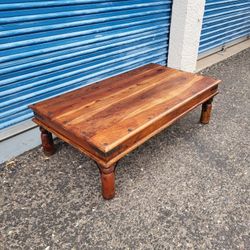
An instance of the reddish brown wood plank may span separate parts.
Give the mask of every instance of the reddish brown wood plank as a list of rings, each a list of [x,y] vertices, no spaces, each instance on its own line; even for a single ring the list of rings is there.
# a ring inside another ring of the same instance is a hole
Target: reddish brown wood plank
[[[54,115],[53,119],[59,122],[63,123],[67,122],[67,126],[77,126],[77,124],[81,123],[98,113],[102,113],[105,110],[110,107],[115,107],[119,103],[132,97],[132,96],[136,96],[144,92],[149,89],[152,89],[154,85],[160,84],[159,83],[156,78],[154,84],[153,84],[147,79],[151,79],[148,74],[146,74],[144,80],[140,80],[138,84],[136,84],[136,79],[132,81],[134,85],[130,86],[126,85],[119,91],[113,93],[110,90],[106,92],[106,95],[101,98],[89,101],[84,104],[76,106],[72,109],[64,112],[60,115]],[[174,76],[177,73],[173,70],[168,70],[169,78]],[[162,78],[167,72],[161,72],[160,73],[158,69],[158,78]],[[157,72],[154,72],[154,76],[155,74]]]
[[[55,117],[61,114],[64,114],[68,111],[76,110],[79,107],[83,107],[86,105],[91,105],[94,103],[98,102],[100,98],[106,97],[110,95],[114,95],[115,93],[134,85],[142,79],[149,76],[153,76],[163,70],[161,66],[156,64],[150,64],[136,69],[102,81],[100,82],[94,83],[83,88],[78,89],[38,103],[30,106],[34,110],[38,110],[48,117]]]
[[[43,122],[48,122],[49,126],[63,134],[79,140],[78,144],[90,151],[94,150],[106,153],[143,131],[163,117],[168,115],[198,96],[207,93],[205,96],[210,96],[210,91],[217,87],[219,81],[212,78],[172,69],[155,64],[150,64],[129,72],[71,92],[39,103],[30,107],[38,114],[37,119],[42,119]],[[202,99],[198,99],[194,106],[198,103],[202,103]]]
[[[158,99],[151,105],[153,103],[146,104],[141,106],[140,109],[136,109],[135,111],[127,112],[124,111],[122,116],[118,116],[117,122],[110,122],[109,126],[102,126],[97,122],[93,124],[92,132],[99,127],[98,133],[93,134],[89,141],[96,145],[104,151],[107,152],[115,147],[133,135],[138,133],[151,124],[156,122],[162,117],[167,115],[171,113],[175,113],[178,108],[187,105],[190,100],[187,90],[183,92],[182,96],[178,97],[178,95],[173,98],[164,98],[165,91],[161,90],[161,95],[158,95]],[[192,99],[196,100],[196,97],[203,93],[207,93],[207,97],[208,95],[217,93],[216,89],[212,88],[210,92],[209,90],[205,92],[201,91],[192,96]],[[91,136],[91,132],[85,132]],[[199,102],[203,100],[201,99],[196,101]],[[109,132],[111,127],[112,133]],[[192,104],[195,105],[195,102]],[[171,90],[168,91],[171,92]]]

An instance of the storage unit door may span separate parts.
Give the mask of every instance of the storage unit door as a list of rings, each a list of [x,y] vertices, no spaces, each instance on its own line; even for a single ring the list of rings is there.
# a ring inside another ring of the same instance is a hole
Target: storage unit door
[[[72,1],[66,0],[55,1],[17,0],[1,1],[0,2],[0,130],[31,118],[32,113],[27,107],[28,105],[112,76],[149,63],[157,63],[165,65],[167,58],[169,30],[172,0],[159,1],[155,0],[127,0],[115,1],[93,0],[76,0]]]
[[[225,47],[244,40],[248,38],[250,33],[250,0],[206,0],[205,10],[199,50],[199,57],[202,57],[223,49]]]

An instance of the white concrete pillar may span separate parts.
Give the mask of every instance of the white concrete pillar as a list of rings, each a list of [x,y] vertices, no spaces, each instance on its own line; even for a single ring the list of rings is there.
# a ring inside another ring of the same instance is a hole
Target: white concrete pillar
[[[172,15],[171,19],[170,36],[169,43],[168,66],[173,68],[180,69],[185,71],[194,72],[196,68],[196,64],[198,56],[198,51],[203,18],[205,5],[205,0],[173,0]]]

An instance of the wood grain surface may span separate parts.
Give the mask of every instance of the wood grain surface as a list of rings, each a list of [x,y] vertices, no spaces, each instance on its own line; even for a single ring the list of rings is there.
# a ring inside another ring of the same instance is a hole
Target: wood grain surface
[[[209,99],[218,93],[217,88],[220,81],[213,78],[177,70],[154,64],[150,64],[134,70],[53,98],[41,102],[30,106],[35,114],[35,122],[46,125],[46,129],[53,133],[55,132],[67,139],[69,143],[77,144],[77,148],[81,147],[81,151],[87,151],[92,158],[100,158],[104,162],[109,162],[109,166],[127,153],[192,109]]]

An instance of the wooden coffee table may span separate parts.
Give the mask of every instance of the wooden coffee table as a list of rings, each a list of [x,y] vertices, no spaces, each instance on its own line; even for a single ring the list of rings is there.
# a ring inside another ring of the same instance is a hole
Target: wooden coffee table
[[[68,143],[90,157],[98,164],[101,175],[102,191],[104,199],[110,199],[114,197],[115,191],[115,168],[118,160],[184,115],[202,103],[201,123],[205,124],[209,122],[212,105],[212,99],[218,92],[218,85],[220,81],[213,78],[185,72],[154,64],[150,64],[131,71],[70,92],[35,104],[30,106],[34,113],[33,121],[40,126],[42,143],[45,154],[50,155],[55,152],[51,133]]]

